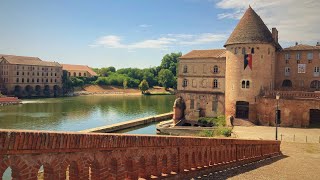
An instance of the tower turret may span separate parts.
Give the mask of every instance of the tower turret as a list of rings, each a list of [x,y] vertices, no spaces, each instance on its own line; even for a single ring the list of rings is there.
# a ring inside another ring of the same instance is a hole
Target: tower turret
[[[228,39],[224,46],[226,47],[226,83],[225,96],[226,116],[228,117],[232,115],[236,118],[246,119],[255,122],[256,120],[256,97],[266,90],[272,90],[274,86],[275,72],[275,59],[276,57],[275,52],[282,47],[277,43],[277,39],[273,38],[278,36],[274,29],[274,36],[261,19],[251,7],[249,7]]]

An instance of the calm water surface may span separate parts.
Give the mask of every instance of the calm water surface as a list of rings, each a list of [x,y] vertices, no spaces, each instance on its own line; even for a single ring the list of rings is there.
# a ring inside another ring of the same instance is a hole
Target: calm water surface
[[[15,106],[8,106],[0,107],[0,128],[9,129],[20,129],[43,130],[70,131],[77,131],[100,126],[108,125],[133,119],[155,115],[172,111],[172,108],[175,97],[173,96],[128,96],[117,95],[113,96],[84,96],[59,98],[28,100],[24,100],[23,104]],[[155,125],[153,125],[142,128],[142,130],[137,129],[129,133],[140,134],[154,134],[155,130]]]

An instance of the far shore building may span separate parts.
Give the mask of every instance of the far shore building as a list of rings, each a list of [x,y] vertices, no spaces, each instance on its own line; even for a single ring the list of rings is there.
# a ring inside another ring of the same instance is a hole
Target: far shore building
[[[92,77],[97,76],[97,73],[96,73],[89,67],[85,65],[78,65],[66,64],[62,64],[63,71],[64,70],[68,72],[68,77]]]
[[[194,50],[180,57],[177,90],[178,88],[177,99],[174,106],[174,118],[175,122],[183,121],[196,126],[200,117],[215,117],[221,114],[226,116],[227,123],[231,122],[229,117],[233,116],[237,124],[242,125],[254,124],[259,125],[275,125],[275,111],[278,106],[281,111],[281,126],[302,127],[306,127],[316,125],[320,125],[320,43],[318,42],[313,45],[296,44],[292,47],[282,48],[278,41],[278,32],[276,28],[269,30],[262,20],[251,7],[249,7],[224,45],[225,49],[199,50]],[[280,95],[280,100],[275,99],[276,94]]]
[[[11,95],[20,97],[29,96],[56,96],[61,93],[62,85],[62,66],[58,62],[44,61],[36,57],[32,57],[9,55],[0,55],[0,89],[1,93],[7,95]]]

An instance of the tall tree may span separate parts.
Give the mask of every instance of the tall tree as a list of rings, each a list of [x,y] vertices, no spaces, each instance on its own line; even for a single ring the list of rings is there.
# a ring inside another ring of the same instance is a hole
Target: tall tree
[[[166,54],[162,59],[160,67],[162,69],[166,69],[170,70],[173,74],[175,77],[177,73],[178,58],[182,56],[182,53],[180,52],[178,53],[176,53]]]
[[[159,83],[160,84],[167,89],[170,87],[174,86],[175,79],[174,75],[170,70],[166,69],[162,69],[159,73],[158,79]]]
[[[142,80],[140,84],[139,83],[139,88],[142,92],[143,95],[149,88],[148,82],[146,80]]]

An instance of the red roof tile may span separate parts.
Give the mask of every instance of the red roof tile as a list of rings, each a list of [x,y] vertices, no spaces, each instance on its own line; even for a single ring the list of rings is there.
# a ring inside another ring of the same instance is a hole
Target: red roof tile
[[[193,50],[190,52],[180,57],[180,59],[195,59],[200,58],[198,59],[205,58],[225,58],[226,56],[225,57],[226,50],[224,49],[214,49],[210,50]]]
[[[97,74],[89,67],[85,65],[78,65],[66,64],[62,64],[63,70],[70,71],[86,71],[93,76],[97,76]]]

